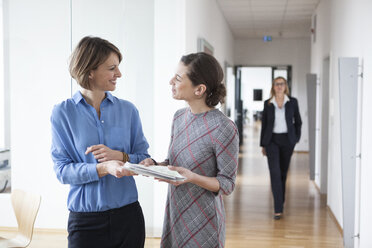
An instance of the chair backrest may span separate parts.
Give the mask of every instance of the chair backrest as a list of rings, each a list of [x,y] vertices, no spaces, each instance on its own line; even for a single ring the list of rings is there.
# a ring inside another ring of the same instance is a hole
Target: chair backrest
[[[41,199],[40,195],[29,193],[19,189],[13,189],[11,195],[11,199],[14,212],[17,220],[18,226],[18,234],[31,241],[32,236],[33,232],[34,224],[39,208]]]

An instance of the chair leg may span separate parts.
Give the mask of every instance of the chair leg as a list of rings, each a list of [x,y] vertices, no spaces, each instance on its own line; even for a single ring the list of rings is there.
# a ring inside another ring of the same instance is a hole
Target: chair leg
[[[21,248],[29,246],[30,240],[21,235],[17,235],[16,237],[8,240],[8,248]]]

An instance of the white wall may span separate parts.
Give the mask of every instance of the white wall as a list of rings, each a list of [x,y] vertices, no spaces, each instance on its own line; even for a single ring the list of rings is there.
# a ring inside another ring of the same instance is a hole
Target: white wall
[[[197,38],[203,38],[213,46],[214,50],[214,55],[223,68],[225,61],[231,65],[234,65],[234,38],[224,17],[216,1],[212,0],[186,0],[186,23],[186,37],[185,52],[188,53],[197,52]]]
[[[311,44],[312,49],[311,54],[311,72],[316,74],[321,81],[323,73],[323,59],[330,55],[330,82],[329,131],[329,145],[328,149],[329,153],[328,165],[328,186],[327,203],[338,221],[341,226],[342,224],[342,197],[340,155],[340,140],[339,115],[336,111],[339,105],[334,98],[338,96],[338,90],[335,89],[335,85],[338,81],[338,76],[335,70],[335,66],[337,66],[337,58],[334,53],[334,48],[331,44],[331,35],[335,32],[331,28],[331,7],[331,1],[321,1],[316,10],[317,19],[316,38],[316,42]],[[316,176],[315,181],[320,188],[320,178],[319,171],[320,162],[319,151],[321,148],[321,144],[317,141],[316,164]],[[323,85],[320,80],[320,85]],[[319,111],[320,107],[316,110]],[[320,114],[318,111],[318,117]]]
[[[361,148],[362,154],[361,158],[360,199],[360,212],[358,208],[357,210],[360,214],[360,226],[356,226],[356,231],[360,230],[360,240],[359,247],[367,248],[372,246],[372,238],[369,231],[372,230],[372,201],[370,195],[372,171],[371,167],[372,157],[370,150],[372,146],[372,135],[371,130],[372,120],[369,108],[372,91],[371,83],[369,83],[372,79],[372,34],[368,31],[372,24],[372,17],[369,12],[372,8],[372,2],[367,0],[331,0],[333,1],[322,0],[319,5],[316,12],[318,16],[318,42],[312,45],[312,72],[322,74],[322,61],[327,54],[330,54],[331,67],[330,74],[330,99],[329,150],[328,181],[328,193],[327,202],[342,227],[342,198],[341,175],[340,132],[340,122],[338,74],[338,58],[343,57],[359,57],[364,65],[364,72],[362,98],[362,111]],[[357,215],[356,220],[357,225],[359,221]],[[358,202],[355,203],[359,206]],[[359,186],[359,180],[357,182]]]
[[[9,2],[8,16],[9,25],[9,68],[10,92],[11,114],[10,113],[11,131],[10,135],[11,143],[12,187],[24,189],[42,194],[42,202],[37,220],[35,224],[38,227],[47,227],[52,228],[65,227],[67,220],[67,210],[66,206],[67,186],[62,186],[56,178],[49,153],[51,140],[50,131],[50,115],[54,104],[70,96],[70,79],[67,68],[67,59],[70,53],[70,8],[69,1],[60,1],[56,0],[48,1],[37,0],[33,1],[13,0]],[[0,195],[0,205],[4,213],[13,213],[10,204],[9,195]],[[1,218],[1,226],[16,226],[14,215],[10,214]]]
[[[227,111],[231,111],[230,112],[229,118],[233,121],[235,121],[235,76],[233,72],[234,68],[232,67],[228,67],[225,73],[226,81],[226,89],[227,93],[225,105]],[[228,112],[227,115],[229,114]]]
[[[319,81],[319,84],[317,88],[317,102],[318,104],[316,110],[317,111],[316,118],[316,129],[321,131],[316,133],[316,140],[315,163],[315,178],[314,180],[318,187],[321,188],[321,169],[320,171],[321,160],[320,153],[322,148],[321,139],[322,131],[320,127],[321,123],[320,121],[322,108],[325,108],[322,105],[321,98],[323,83],[322,81],[323,77],[323,60],[328,57],[330,57],[330,28],[331,30],[330,23],[331,1],[321,1],[318,6],[315,14],[317,19],[316,36],[315,43],[311,38],[311,73],[315,73]],[[330,108],[332,108],[329,112],[331,116],[328,122],[333,124],[334,115],[332,106],[333,106],[333,101],[334,100],[330,99]],[[334,153],[331,151],[335,148],[329,140],[329,156]],[[341,171],[334,171],[334,168],[329,168],[329,174],[335,173],[339,173]],[[329,133],[329,137],[334,136],[330,128]],[[333,183],[329,184],[330,180],[328,182],[329,187],[334,187]],[[339,188],[339,185],[336,185],[336,188]],[[330,161],[333,158],[329,158]],[[331,81],[332,76],[330,76]]]
[[[327,198],[328,204],[335,215],[341,226],[343,226],[342,210],[341,164],[341,155],[340,124],[339,88],[338,63],[338,59],[341,57],[362,57],[362,37],[359,32],[360,18],[360,14],[357,8],[356,8],[361,1],[341,0],[343,1],[332,1],[331,6],[331,27],[330,48],[331,52],[330,63],[331,67],[330,74],[330,100],[332,104],[330,111],[330,117],[331,123],[330,130],[330,143],[333,147],[328,160],[330,160],[328,169],[329,179],[328,185],[329,193]]]
[[[363,43],[362,50],[362,54],[364,66],[363,93],[362,98],[362,124],[361,147],[361,182],[360,221],[360,247],[365,248],[372,247],[372,237],[371,233],[372,227],[372,199],[371,195],[372,183],[372,155],[371,151],[372,145],[372,117],[370,109],[371,104],[372,86],[372,33],[368,31],[372,25],[372,16],[370,12],[372,8],[372,2],[366,0],[364,1],[359,1],[362,6],[360,11],[361,17],[361,27],[364,32],[359,36]]]
[[[124,0],[124,12],[119,14],[123,20],[122,24],[118,23],[116,33],[123,33],[123,47],[122,51],[123,55],[123,78],[122,83],[118,88],[118,95],[134,103],[138,109],[141,119],[144,133],[150,146],[149,153],[153,154],[155,145],[154,138],[154,113],[152,109],[154,102],[154,24],[154,1],[144,0],[133,1],[131,0]],[[143,210],[146,224],[146,231],[147,235],[153,236],[154,218],[154,200],[156,199],[154,190],[153,181],[141,176],[135,177],[138,190],[139,200]],[[104,5],[108,4],[102,0]]]
[[[154,141],[153,139],[154,148],[152,156],[156,161],[162,161],[167,158],[170,139],[171,127],[173,116],[176,110],[185,106],[184,102],[176,101],[172,98],[169,82],[175,71],[180,58],[185,53],[185,10],[184,1],[164,0],[157,0],[155,5],[154,26],[154,81],[153,92],[154,102],[152,109],[154,116],[154,120],[151,124],[154,129]],[[152,207],[152,211],[154,222],[151,236],[161,236],[168,184],[152,181],[153,185],[153,191],[154,199]]]
[[[234,57],[236,65],[253,66],[276,65],[292,65],[292,95],[298,99],[303,123],[301,140],[296,146],[295,150],[300,151],[308,151],[308,130],[307,107],[306,84],[306,73],[309,73],[310,69],[310,43],[309,38],[283,39],[273,39],[273,42],[263,42],[262,39],[235,40],[235,46]]]
[[[322,76],[322,65],[324,57],[330,54],[330,112],[329,141],[328,191],[327,202],[342,227],[342,196],[341,175],[340,124],[339,96],[338,57],[361,57],[361,45],[358,39],[358,26],[359,14],[355,10],[356,2],[347,1],[331,1],[333,2],[322,1],[318,7],[317,14],[318,18],[317,43],[313,45],[312,60],[312,70]],[[330,15],[330,21],[327,20]]]

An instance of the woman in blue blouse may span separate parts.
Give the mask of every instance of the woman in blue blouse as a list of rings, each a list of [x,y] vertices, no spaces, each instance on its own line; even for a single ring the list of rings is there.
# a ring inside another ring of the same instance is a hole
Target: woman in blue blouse
[[[52,133],[52,144],[51,153],[54,163],[54,169],[60,182],[64,184],[70,184],[70,191],[68,197],[68,208],[70,212],[68,223],[68,248],[80,247],[144,247],[145,231],[143,214],[138,201],[138,196],[133,174],[123,168],[125,161],[137,163],[150,156],[147,154],[148,144],[143,133],[138,111],[132,103],[114,97],[109,91],[115,90],[117,78],[122,77],[118,67],[122,57],[119,49],[109,42],[97,37],[84,37],[79,43],[72,55],[70,66],[71,75],[83,89],[70,98],[55,106],[51,115]]]

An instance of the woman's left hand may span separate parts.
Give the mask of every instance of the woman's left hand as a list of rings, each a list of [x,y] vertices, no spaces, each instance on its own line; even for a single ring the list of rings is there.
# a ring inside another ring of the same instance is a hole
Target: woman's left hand
[[[188,169],[182,167],[172,166],[169,165],[168,168],[171,170],[176,171],[181,175],[186,178],[185,180],[181,181],[175,181],[163,179],[157,178],[156,179],[161,182],[166,182],[173,185],[177,186],[185,183],[192,182],[193,179],[195,175],[196,174]]]
[[[146,166],[148,166],[155,165],[154,160],[150,158],[147,158],[138,163]]]
[[[122,152],[114,150],[113,150],[102,144],[97,144],[99,145],[95,145],[88,147],[85,153],[86,155],[90,153],[92,153],[99,163],[112,160],[117,160],[121,161],[123,160],[123,156]]]

